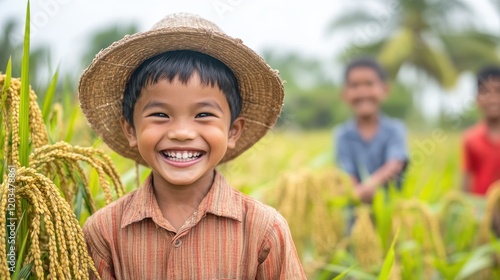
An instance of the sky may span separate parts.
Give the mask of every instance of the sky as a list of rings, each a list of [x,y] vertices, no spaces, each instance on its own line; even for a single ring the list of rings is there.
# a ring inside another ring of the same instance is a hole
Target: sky
[[[52,69],[58,66],[63,70],[71,71],[86,46],[86,41],[92,33],[114,24],[127,24],[133,22],[137,23],[140,30],[148,30],[155,23],[168,14],[182,12],[197,14],[215,23],[228,34],[242,39],[244,43],[259,53],[268,48],[282,52],[295,51],[305,56],[315,57],[327,61],[335,61],[335,57],[352,41],[359,37],[360,30],[333,34],[326,32],[328,24],[336,17],[353,6],[349,1],[301,0],[188,0],[181,1],[163,0],[142,0],[138,1],[122,0],[31,0],[32,36],[31,41],[33,46],[41,44],[50,45],[51,57],[48,67]],[[500,30],[500,19],[495,17],[488,2],[497,0],[466,0],[472,4],[478,15],[477,24],[491,30]],[[24,20],[26,1],[20,0],[0,0],[0,31],[7,18],[14,17]],[[472,75],[465,75],[451,97],[445,97],[449,103],[463,102],[464,97],[470,96],[474,79]],[[426,95],[425,102],[430,114],[436,114],[438,108],[435,105],[439,89],[431,89]],[[365,0],[365,4],[368,9],[377,9],[382,13],[391,13],[391,0],[387,1],[387,5],[375,5],[373,0]],[[341,73],[342,69],[341,64],[333,64],[332,75]],[[11,40],[22,41],[23,30],[19,30]]]
[[[32,21],[32,44],[46,43],[52,47],[53,62],[72,60],[75,54],[86,47],[79,44],[94,31],[100,30],[109,25],[134,22],[138,23],[140,30],[147,30],[155,23],[168,14],[179,12],[186,12],[199,15],[215,23],[231,36],[240,38],[250,47],[260,52],[268,47],[285,50],[296,50],[306,55],[314,55],[321,54],[329,57],[333,55],[335,47],[328,43],[328,38],[324,28],[328,23],[340,10],[340,2],[311,0],[310,1],[262,0],[201,0],[193,1],[149,0],[133,1],[107,0],[103,1],[93,0],[34,0],[31,7]],[[15,0],[0,0],[0,21],[5,16],[23,17],[25,12],[25,1]],[[14,39],[21,40],[22,30],[19,30],[19,37]]]

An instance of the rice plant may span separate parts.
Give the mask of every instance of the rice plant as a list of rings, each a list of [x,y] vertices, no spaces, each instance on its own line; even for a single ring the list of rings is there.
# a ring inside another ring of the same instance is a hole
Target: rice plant
[[[88,254],[79,219],[82,206],[91,214],[96,210],[88,184],[87,172],[84,172],[82,162],[93,168],[98,175],[98,180],[108,203],[125,192],[109,157],[99,150],[74,146],[65,142],[49,143],[49,138],[44,122],[44,115],[38,106],[36,94],[30,89],[28,72],[29,66],[30,10],[28,1],[21,79],[12,78],[10,61],[4,74],[0,74],[1,102],[1,134],[3,138],[1,163],[3,176],[1,180],[0,197],[0,236],[5,236],[0,242],[0,256],[4,261],[0,263],[0,278],[5,279],[42,279],[46,278],[69,279],[89,279],[89,273],[96,273],[93,263]]]

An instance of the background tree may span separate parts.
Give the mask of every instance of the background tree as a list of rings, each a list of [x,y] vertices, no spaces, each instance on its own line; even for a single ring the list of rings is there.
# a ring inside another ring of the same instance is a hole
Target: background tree
[[[402,66],[407,65],[411,66],[426,74],[444,88],[451,88],[456,84],[459,74],[465,71],[475,71],[484,64],[500,63],[500,56],[498,52],[498,35],[486,33],[474,24],[473,20],[477,18],[471,7],[461,0],[436,1],[432,0],[415,0],[411,1],[399,0],[391,3],[381,0],[373,1],[385,8],[382,14],[377,14],[375,9],[366,9],[366,2],[357,0],[349,2],[354,8],[332,21],[329,27],[329,32],[356,28],[361,26],[363,34],[367,40],[366,44],[350,46],[343,57],[349,57],[361,54],[370,54],[378,58],[388,71],[391,77],[395,78]]]
[[[128,34],[132,34],[138,32],[138,28],[135,22],[127,25],[121,24],[114,25],[101,30],[95,32],[92,36],[88,42],[87,48],[82,57],[81,61],[84,68],[88,66],[92,61],[96,54],[101,50],[111,45],[112,43],[121,39]]]

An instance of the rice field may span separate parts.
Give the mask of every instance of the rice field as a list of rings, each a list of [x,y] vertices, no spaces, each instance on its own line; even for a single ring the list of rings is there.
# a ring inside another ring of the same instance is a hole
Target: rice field
[[[387,279],[491,279],[498,276],[497,256],[500,244],[492,235],[490,229],[491,214],[499,194],[491,193],[488,209],[486,199],[465,195],[460,190],[460,133],[436,130],[425,133],[411,133],[408,141],[411,151],[411,163],[402,190],[398,191],[392,188],[378,193],[373,205],[364,205],[354,199],[349,178],[334,167],[331,131],[301,131],[274,130],[256,145],[237,159],[219,167],[233,187],[277,208],[287,219],[298,251],[309,279],[331,279],[348,270],[346,279],[378,279],[387,253],[398,229],[400,233],[395,245],[392,269]],[[136,188],[134,164],[111,153],[114,161],[123,176],[126,191]],[[148,170],[142,167],[140,174],[143,178],[148,174]],[[102,143],[98,148],[107,149]]]
[[[334,166],[331,131],[299,131],[283,128],[273,131],[253,147],[235,160],[219,167],[232,186],[243,192],[277,208],[288,221],[296,247],[309,279],[500,279],[500,243],[492,231],[492,222],[499,210],[500,186],[493,189],[486,198],[473,197],[460,192],[460,132],[436,130],[409,134],[410,165],[401,191],[392,187],[378,191],[371,205],[362,204],[353,197],[351,180]],[[38,279],[48,277],[64,279],[88,279],[88,270],[95,270],[86,250],[81,227],[90,214],[120,196],[137,188],[150,171],[115,154],[92,132],[70,93],[63,96],[62,101],[54,99],[57,77],[56,73],[42,101],[30,88],[27,75],[29,36],[25,36],[25,55],[21,80],[10,77],[11,63],[0,77],[0,137],[5,140],[0,145],[0,170],[2,174],[0,194],[0,235],[4,237],[0,243],[0,257],[7,261],[0,262],[0,279]],[[18,223],[13,227],[6,222],[13,219]],[[26,31],[29,35],[29,19]]]
[[[460,192],[460,133],[436,129],[425,133],[409,133],[410,163],[402,191],[390,188],[386,191],[379,191],[372,205],[363,205],[353,197],[350,182],[346,175],[334,167],[333,159],[332,131],[299,131],[282,128],[272,131],[256,145],[235,160],[218,167],[233,187],[278,209],[287,219],[298,251],[309,279],[331,279],[338,276],[347,279],[491,279],[499,276],[498,261],[499,243],[490,230],[493,215],[496,211],[500,191],[492,192],[487,200],[466,195]],[[28,131],[32,137],[46,133],[46,143],[31,143],[27,150],[48,145],[43,151],[60,151],[42,162],[61,161],[61,165],[40,165],[38,173],[50,177],[61,198],[58,203],[65,203],[74,212],[77,223],[82,225],[91,212],[104,206],[120,194],[134,190],[150,171],[143,167],[137,168],[134,163],[115,154],[89,128],[76,103],[64,101],[44,103],[39,114],[39,123]],[[31,278],[50,272],[48,255],[50,251],[42,244],[38,250],[26,256],[26,264],[18,268],[32,271]],[[62,261],[58,264],[65,267],[70,275],[77,275],[68,263]],[[36,226],[42,243],[47,230]],[[4,122],[2,136],[9,135],[9,125]],[[75,228],[73,240],[78,239],[79,229]],[[25,236],[33,230],[26,223]],[[70,245],[60,238],[56,243]],[[37,105],[30,101],[29,109]],[[66,187],[68,178],[73,183]],[[36,260],[39,255],[40,262],[29,263]],[[396,244],[391,251],[392,240]],[[69,151],[73,156],[64,156]],[[121,182],[114,181],[117,175]],[[38,162],[31,157],[31,163]],[[28,244],[32,247],[39,244]]]

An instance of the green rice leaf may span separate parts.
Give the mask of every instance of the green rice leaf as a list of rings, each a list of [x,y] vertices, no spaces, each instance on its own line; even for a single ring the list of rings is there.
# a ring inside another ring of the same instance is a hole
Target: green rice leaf
[[[92,207],[89,196],[85,188],[84,184],[79,183],[81,184],[78,184],[78,190],[76,195],[74,207],[74,211],[76,216],[79,221],[83,222],[86,220],[84,219],[82,220],[82,214],[84,209],[86,209],[89,214],[93,214],[92,209]],[[87,218],[84,214],[83,218]]]
[[[338,275],[331,280],[340,280],[344,279],[347,275],[352,269],[355,266],[352,266],[350,267],[346,270]]]
[[[22,67],[21,72],[21,87],[19,123],[19,135],[20,139],[19,156],[19,161],[22,166],[28,166],[28,161],[30,152],[29,139],[29,117],[30,95],[29,66],[30,42],[30,2],[28,1],[26,13],[26,18],[23,51]]]
[[[32,263],[34,262],[30,262],[30,263],[21,268],[16,278],[12,277],[12,279],[29,279],[29,278],[31,275],[31,271],[34,264]]]
[[[80,220],[83,207],[83,199],[82,195],[81,186],[79,186],[76,196],[75,200],[74,211],[75,215],[78,220]]]
[[[380,280],[385,280],[389,279],[391,270],[394,263],[395,257],[395,252],[394,248],[399,235],[399,233],[400,229],[398,228],[395,235],[391,245],[384,260],[381,271],[378,278]]]
[[[68,124],[67,133],[65,137],[64,141],[69,143],[71,140],[73,136],[74,132],[74,126],[77,119],[79,110],[75,108],[73,108],[70,119]]]
[[[19,125],[19,136],[20,140],[19,155],[19,161],[22,166],[28,166],[29,164],[30,145],[29,138],[29,119],[30,97],[29,67],[30,41],[30,1],[28,0],[27,4],[23,52],[21,75],[21,91],[20,102]],[[26,250],[29,246],[30,241],[28,238],[28,219],[23,218],[19,224],[17,241],[21,244],[20,251],[19,249],[14,275],[15,277],[20,271],[21,267],[25,260]],[[21,208],[25,213],[29,207],[27,202],[23,199],[21,202]]]
[[[462,266],[455,279],[461,280],[462,279],[469,279],[479,272],[484,269],[489,268],[494,266],[494,260],[492,255],[495,251],[494,244],[497,243],[498,245],[498,241],[493,241],[492,243],[484,245],[475,249],[470,255],[466,261]]]
[[[58,79],[58,71],[57,69],[46,92],[42,109],[42,112],[44,123],[47,124],[49,116],[50,116],[51,107],[56,88]]]
[[[26,213],[27,211],[25,207],[24,210],[20,219],[19,220],[19,224],[17,228],[16,229],[16,236],[18,236],[18,242],[20,239],[20,247],[18,252],[18,256],[16,260],[16,264],[14,273],[12,275],[12,279],[18,279],[22,269],[21,267],[24,262],[24,257],[26,253],[27,248],[29,247],[28,243],[29,243],[28,237],[27,224]],[[25,202],[23,199],[22,204],[26,204],[26,200]]]
[[[329,264],[321,268],[325,270],[336,273],[340,273],[341,274],[347,271],[349,272],[349,276],[351,276],[356,279],[361,280],[376,280],[377,278],[365,272],[358,270],[354,269],[353,266],[349,267],[346,267],[338,265],[333,264]]]

